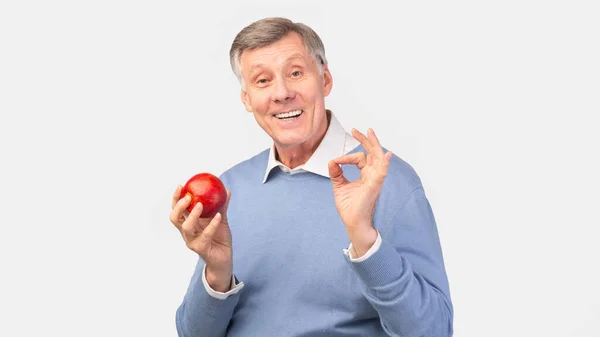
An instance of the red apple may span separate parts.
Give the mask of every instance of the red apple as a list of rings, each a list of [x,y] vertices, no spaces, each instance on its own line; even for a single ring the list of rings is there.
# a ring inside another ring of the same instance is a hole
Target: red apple
[[[186,182],[181,192],[181,198],[190,195],[191,199],[190,205],[188,206],[187,210],[191,212],[196,204],[199,202],[203,205],[203,210],[200,216],[202,218],[210,218],[214,217],[221,207],[225,204],[227,196],[226,188],[219,178],[209,173],[200,173],[195,175]]]

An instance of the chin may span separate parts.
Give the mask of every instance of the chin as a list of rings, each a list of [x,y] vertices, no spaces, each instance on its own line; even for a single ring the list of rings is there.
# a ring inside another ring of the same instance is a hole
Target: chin
[[[300,145],[306,141],[305,139],[285,138],[279,138],[277,141],[280,146],[284,146],[284,147]]]
[[[304,136],[290,135],[285,135],[287,136],[282,136],[275,138],[280,145],[285,146],[290,146],[299,145],[307,141],[309,139],[308,138]]]

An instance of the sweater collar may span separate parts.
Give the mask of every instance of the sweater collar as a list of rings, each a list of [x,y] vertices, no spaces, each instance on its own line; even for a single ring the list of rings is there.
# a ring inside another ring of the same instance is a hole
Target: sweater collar
[[[349,147],[355,147],[358,142],[352,136],[347,134],[343,127],[331,111],[327,109],[327,112],[330,116],[330,122],[328,128],[324,137],[313,154],[306,163],[293,169],[289,168],[275,158],[275,147],[272,143],[269,153],[267,166],[263,181],[264,184],[267,181],[269,174],[274,167],[279,167],[283,171],[292,174],[303,172],[311,172],[329,178],[328,162],[333,159],[341,156],[346,153]]]

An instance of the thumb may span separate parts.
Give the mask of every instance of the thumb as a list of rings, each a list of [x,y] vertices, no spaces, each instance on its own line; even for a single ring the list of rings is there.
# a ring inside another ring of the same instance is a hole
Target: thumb
[[[348,182],[348,180],[344,177],[342,168],[333,160],[328,163],[329,175],[334,187],[342,185]]]

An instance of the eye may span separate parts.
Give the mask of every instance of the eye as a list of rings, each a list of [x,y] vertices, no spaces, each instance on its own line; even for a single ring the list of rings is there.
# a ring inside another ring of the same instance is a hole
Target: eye
[[[260,79],[259,80],[258,78],[257,83],[262,84],[263,84],[267,83],[267,79],[263,78]]]
[[[295,71],[292,73],[292,77],[299,77],[301,74],[301,72],[299,71]]]

